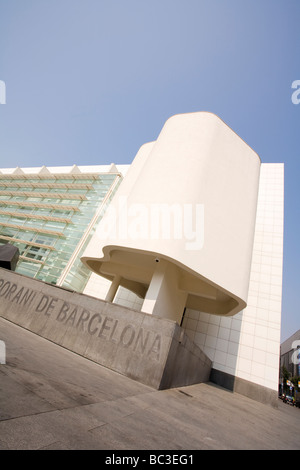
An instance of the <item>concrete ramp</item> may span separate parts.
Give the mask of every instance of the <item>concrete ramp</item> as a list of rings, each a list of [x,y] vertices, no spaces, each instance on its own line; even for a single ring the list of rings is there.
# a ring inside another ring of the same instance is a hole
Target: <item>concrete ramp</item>
[[[136,311],[42,282],[5,269],[0,269],[0,316],[69,350],[123,375],[157,389],[163,389],[188,385],[208,381],[212,365],[210,359],[187,336],[176,322]]]

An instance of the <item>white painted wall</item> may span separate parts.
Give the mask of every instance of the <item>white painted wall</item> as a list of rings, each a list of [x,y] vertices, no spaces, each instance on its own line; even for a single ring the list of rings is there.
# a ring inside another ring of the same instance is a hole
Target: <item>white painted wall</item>
[[[187,310],[183,324],[185,330],[191,339],[200,346],[213,362],[214,368],[274,390],[278,390],[280,342],[282,285],[284,207],[284,164],[261,164],[261,171],[255,234],[247,308],[235,316],[226,318],[192,310]]]
[[[165,124],[156,142],[145,144],[140,150],[111,204],[111,208],[119,209],[116,226],[125,221],[121,235],[109,219],[109,210],[104,216],[82,259],[92,270],[110,279],[120,274],[124,281],[120,284],[137,292],[140,287],[149,286],[156,266],[155,261],[156,256],[176,265],[180,272],[178,290],[188,292],[187,306],[219,314],[231,315],[241,310],[246,304],[249,282],[259,179],[260,160],[256,153],[219,118],[211,113],[200,112],[173,116]],[[201,204],[204,208],[203,229],[203,238],[198,246],[190,247],[190,240],[183,236],[179,237],[152,236],[152,232],[145,230],[147,218],[154,206],[163,204],[171,206],[175,204],[182,208],[189,205],[194,209]],[[131,231],[133,210],[140,214],[140,234],[135,224]]]

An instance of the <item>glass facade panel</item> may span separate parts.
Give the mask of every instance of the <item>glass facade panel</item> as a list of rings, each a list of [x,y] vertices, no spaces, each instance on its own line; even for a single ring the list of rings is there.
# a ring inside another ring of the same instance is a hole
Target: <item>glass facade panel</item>
[[[85,247],[103,214],[104,208],[96,218],[95,216],[100,207],[106,207],[121,181],[120,175],[107,173],[108,174],[95,174],[89,176],[85,175],[58,174],[45,178],[29,175],[18,179],[8,176],[0,179],[0,244],[12,243],[19,248],[20,258],[16,268],[16,272],[41,280],[55,284],[59,284],[76,291],[83,291],[91,273],[80,261],[80,257]],[[17,227],[6,227],[4,223],[17,225]],[[75,210],[70,210],[62,206],[74,207]],[[85,186],[76,188],[76,184]],[[63,281],[59,281],[63,273]],[[46,203],[47,207],[39,206]],[[83,235],[85,242],[81,243]],[[50,187],[54,184],[58,187]]]
[[[38,272],[40,269],[40,265],[21,260],[18,264],[18,272],[21,274],[23,274],[30,277],[35,277]]]

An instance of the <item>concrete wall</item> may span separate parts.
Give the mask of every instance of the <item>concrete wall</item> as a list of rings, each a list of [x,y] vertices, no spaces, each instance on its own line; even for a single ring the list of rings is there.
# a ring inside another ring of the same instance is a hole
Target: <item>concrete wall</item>
[[[219,385],[233,392],[241,394],[261,403],[270,405],[277,409],[278,406],[278,395],[277,391],[271,389],[240,378],[236,376],[226,373],[216,369],[212,368],[210,377],[210,381]]]
[[[176,323],[87,296],[41,282],[4,269],[0,269],[0,315],[8,320],[91,360],[124,375],[158,389],[185,385],[209,380],[211,362],[198,346],[193,343]]]

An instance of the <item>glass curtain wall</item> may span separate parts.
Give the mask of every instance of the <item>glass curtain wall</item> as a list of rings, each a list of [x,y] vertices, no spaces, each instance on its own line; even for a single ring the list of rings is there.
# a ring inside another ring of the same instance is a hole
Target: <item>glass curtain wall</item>
[[[120,174],[115,173],[83,174],[64,174],[44,176],[36,175],[0,175],[0,244],[10,243],[18,247],[20,252],[20,257],[16,268],[17,272],[55,285],[67,266],[69,270],[62,285],[73,290],[81,292],[84,288],[90,273],[80,261],[80,257],[86,245],[102,217],[121,180]],[[85,234],[85,244],[80,243]],[[94,217],[98,210],[98,218]]]

